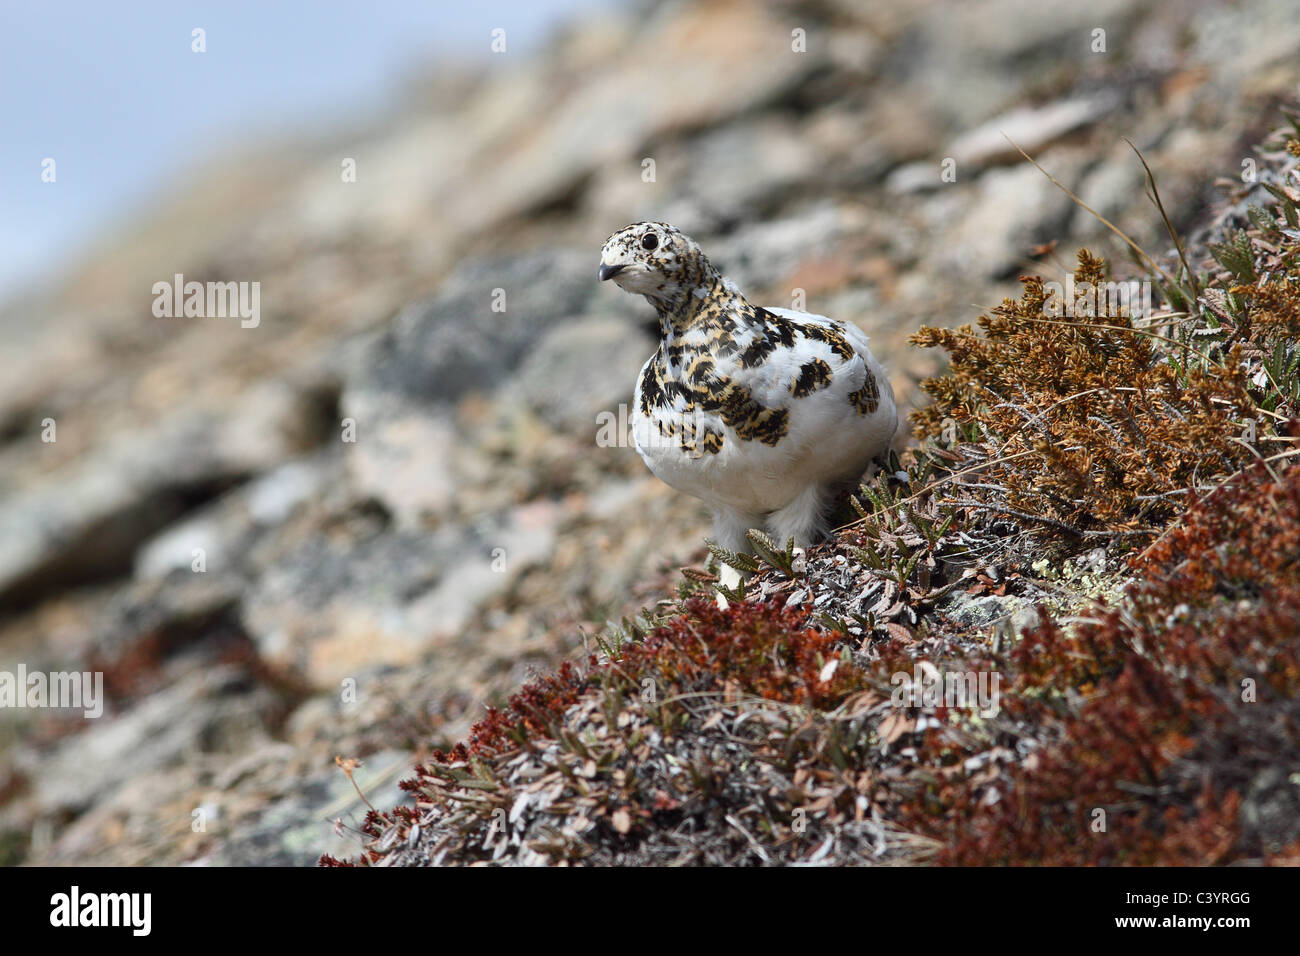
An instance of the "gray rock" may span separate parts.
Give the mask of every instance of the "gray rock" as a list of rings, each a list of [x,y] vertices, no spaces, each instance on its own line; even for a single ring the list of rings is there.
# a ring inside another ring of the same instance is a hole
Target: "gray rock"
[[[294,782],[294,786],[253,819],[232,830],[216,851],[201,861],[209,865],[232,866],[312,866],[324,853],[344,859],[356,856],[362,848],[355,831],[370,808],[358,793],[358,788],[371,804],[385,809],[410,802],[410,796],[397,785],[411,773],[413,762],[411,754],[390,749],[369,755],[353,773],[356,786],[335,766]],[[283,755],[275,748],[267,748],[257,756],[270,767],[283,764]],[[351,830],[335,830],[334,820],[343,820]]]
[[[318,534],[287,549],[262,575],[243,604],[243,623],[269,664],[299,676],[318,689],[337,687],[341,679],[383,666],[412,664],[439,643],[457,637],[485,600],[505,589],[519,571],[548,555],[555,538],[558,508],[545,502],[519,508],[470,528],[450,524],[433,533],[390,529],[371,529],[352,534]]]
[[[582,338],[563,331],[582,314],[599,287],[596,275],[597,251],[547,249],[521,256],[471,260],[452,273],[437,296],[405,311],[355,361],[341,400],[341,414],[354,423],[355,441],[345,444],[348,474],[359,492],[381,501],[405,529],[456,508],[458,491],[485,472],[481,437],[467,434],[457,421],[453,404],[469,395],[498,396],[506,402],[525,403],[518,380],[521,364],[539,368],[535,352],[549,336],[576,344]],[[632,349],[606,337],[588,357],[565,366],[573,375],[623,376],[627,359],[611,368],[584,365],[629,355]],[[577,412],[561,404],[579,394],[573,389],[567,397],[554,395],[541,404],[564,420]],[[548,387],[534,370],[529,379],[533,398]],[[492,311],[497,289],[504,295],[504,311]],[[561,357],[554,340],[545,353],[553,363]],[[624,327],[630,342],[645,341],[633,328]],[[652,349],[643,349],[642,363]]]
[[[244,693],[244,677],[237,667],[219,666],[198,669],[146,698],[126,713],[87,721],[88,729],[66,738],[47,756],[28,752],[18,755],[19,766],[33,779],[35,797],[46,812],[84,810],[134,776],[180,763],[203,751],[233,745],[245,746],[250,739],[265,732],[259,700],[270,693],[262,690]]]
[[[256,390],[223,417],[210,413],[178,414],[146,432],[94,448],[82,459],[49,476],[45,481],[0,503],[0,605],[25,603],[56,588],[129,572],[136,552],[147,539],[194,506],[248,476],[302,453],[306,426],[313,441],[317,436],[313,425],[319,414],[319,395],[274,382]]]
[[[768,287],[793,271],[802,260],[831,252],[842,237],[845,226],[845,213],[830,202],[816,202],[808,205],[781,219],[748,225],[708,245],[710,259],[749,295]]]
[[[473,260],[459,267],[446,281],[438,296],[404,310],[366,352],[348,380],[343,399],[346,411],[355,392],[392,392],[425,404],[453,401],[472,391],[490,392],[506,380],[536,342],[556,324],[580,315],[597,288],[596,270],[598,251],[544,249],[527,255]],[[504,311],[492,311],[498,289],[504,294]],[[359,429],[372,423],[358,420]]]
[[[903,194],[935,189],[949,185],[941,176],[941,162],[950,158],[954,162],[958,181],[968,181],[981,170],[991,165],[1024,162],[1016,145],[1035,158],[1040,151],[1065,135],[1097,121],[1119,105],[1118,97],[1107,92],[1059,101],[1044,106],[1011,110],[958,136],[949,143],[939,146],[936,156],[899,167],[891,172],[886,180],[886,189],[892,193]]]
[[[1288,60],[1294,61],[1300,50],[1300,35],[1294,27],[1300,16],[1300,4],[1293,0],[1254,0],[1232,8],[1209,8],[1188,24],[1193,37],[1193,58],[1211,68],[1220,84],[1240,84],[1247,76],[1264,74],[1268,66]]]
[[[473,454],[446,408],[426,406],[405,396],[386,392],[358,391],[347,394],[342,411],[356,422],[356,440],[345,445],[348,476],[359,494],[379,500],[404,528],[413,528],[453,506],[461,480],[460,467],[466,457]]]
[[[1104,93],[1059,101],[1033,108],[1020,108],[1005,113],[955,138],[946,152],[956,160],[959,168],[978,168],[995,163],[1024,161],[1013,143],[1034,157],[1042,149],[1066,134],[1097,121],[1118,106],[1117,96]]]
[[[227,493],[216,501],[193,512],[183,520],[166,528],[141,546],[135,560],[136,579],[161,578],[176,570],[194,573],[197,552],[201,551],[204,573],[221,572],[242,568],[244,553],[257,530],[282,524],[301,505],[321,492],[327,482],[337,480],[341,474],[341,463],[337,455],[323,455],[280,466]]]
[[[947,184],[943,178],[943,168],[940,160],[920,160],[900,166],[890,172],[885,181],[885,187],[888,192],[901,195],[935,189]]]
[[[94,636],[95,660],[116,664],[129,659],[134,651],[144,650],[149,659],[158,660],[212,639],[219,641],[243,636],[238,621],[239,600],[245,583],[238,574],[219,570],[197,573],[185,566],[164,577],[139,580],[116,591],[99,618]]]
[[[1102,0],[1087,6],[1024,0],[994,0],[976,5],[948,4],[926,8],[894,42],[880,72],[903,78],[907,97],[940,109],[954,127],[988,118],[1013,107],[1023,95],[1025,76],[1069,66],[1082,70],[1093,59],[1119,56],[1133,18],[1142,11],[1140,0]],[[1099,27],[1107,30],[1108,54],[1091,53],[1091,31]]]
[[[1037,169],[1027,165],[988,170],[974,184],[950,183],[938,198],[945,203],[935,219],[956,218],[938,245],[936,258],[940,263],[963,274],[1002,279],[1020,270],[1028,257],[1032,246],[1056,237],[1065,226],[1075,206],[1072,201]],[[1050,154],[1042,162],[1044,167],[1069,187],[1078,167],[1077,161],[1063,161],[1066,157]],[[958,212],[952,205],[961,202],[962,208]],[[976,190],[972,197],[966,190]]]
[[[1158,214],[1145,195],[1145,174],[1140,161],[1126,143],[1119,143],[1106,159],[1088,171],[1076,191],[1080,198],[1101,216],[1107,218],[1132,235],[1142,236],[1142,227],[1151,228],[1152,213]],[[1107,232],[1106,227],[1085,209],[1077,206],[1071,217],[1070,229],[1073,235],[1100,235]]]
[[[942,609],[945,616],[958,625],[975,631],[994,626],[1006,626],[1015,634],[1037,624],[1037,613],[1032,603],[1022,598],[1010,596],[1002,597],[991,595],[974,598],[959,591]]]
[[[622,45],[616,57],[587,63],[580,83],[570,82],[570,63],[560,75],[538,78],[552,84],[553,97],[531,127],[512,131],[516,147],[501,154],[488,153],[475,192],[457,191],[447,197],[445,213],[449,220],[480,225],[567,200],[595,170],[611,163],[625,163],[631,175],[639,176],[639,161],[646,146],[679,131],[703,128],[782,100],[828,61],[824,47],[813,45],[805,54],[791,51],[789,25],[760,6],[710,5],[698,8],[670,5],[635,15],[635,40]]]
[[[1294,775],[1295,762],[1292,758],[1289,767],[1270,767],[1259,772],[1250,782],[1241,805],[1240,815],[1246,834],[1261,844],[1266,852],[1277,854],[1300,838],[1300,785]],[[1288,769],[1292,776],[1288,780]]]
[[[547,334],[530,353],[520,368],[517,387],[521,396],[551,425],[562,432],[587,437],[597,431],[597,414],[608,412],[617,416],[619,403],[630,403],[639,370],[655,349],[655,339],[622,319],[594,318],[562,326]]]
[[[763,117],[734,123],[682,140],[670,142],[652,150],[656,166],[656,181],[647,183],[641,178],[639,165],[620,163],[605,167],[591,187],[587,201],[589,216],[613,225],[646,219],[664,219],[692,234],[759,217],[783,204],[789,192],[821,174],[823,158],[804,127],[787,118]]]

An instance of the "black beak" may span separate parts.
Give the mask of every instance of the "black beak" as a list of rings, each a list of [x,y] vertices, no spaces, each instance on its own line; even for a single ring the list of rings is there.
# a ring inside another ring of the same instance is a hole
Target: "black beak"
[[[599,269],[598,275],[600,282],[609,279],[616,275],[626,267],[625,264],[609,265],[602,263]]]

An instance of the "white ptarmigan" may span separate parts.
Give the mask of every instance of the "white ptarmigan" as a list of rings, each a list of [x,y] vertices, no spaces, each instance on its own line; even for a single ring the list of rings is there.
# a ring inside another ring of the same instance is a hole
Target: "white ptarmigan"
[[[728,550],[752,552],[746,533],[751,527],[765,530],[781,547],[791,538],[805,548],[822,535],[835,491],[863,476],[872,459],[886,452],[897,429],[897,411],[887,374],[869,350],[867,337],[855,325],[817,315],[776,308],[756,308],[709,261],[696,242],[665,222],[642,222],[618,230],[603,245],[598,275],[628,292],[643,295],[658,313],[662,341],[638,377],[632,414],[633,438],[649,470],[670,486],[703,500],[713,512],[715,540]]]

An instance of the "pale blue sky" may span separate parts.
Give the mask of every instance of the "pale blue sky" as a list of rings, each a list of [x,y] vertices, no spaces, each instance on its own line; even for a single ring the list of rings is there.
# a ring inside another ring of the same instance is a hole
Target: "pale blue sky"
[[[158,194],[185,168],[220,144],[270,128],[313,127],[383,105],[419,64],[488,56],[491,29],[505,27],[512,54],[539,45],[559,23],[587,12],[615,6],[619,0],[347,0],[113,0],[42,0],[38,3],[0,0],[0,295],[2,299],[30,282],[55,276],[115,223]],[[57,183],[41,183],[41,163],[46,156],[56,159]],[[191,53],[192,28],[206,29],[207,53]]]

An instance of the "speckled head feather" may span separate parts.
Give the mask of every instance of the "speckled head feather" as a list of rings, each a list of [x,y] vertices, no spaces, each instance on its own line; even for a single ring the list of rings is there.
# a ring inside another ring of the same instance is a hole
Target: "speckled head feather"
[[[665,222],[642,222],[626,226],[612,234],[603,246],[598,276],[601,280],[612,279],[624,291],[643,295],[663,318],[685,319],[691,311],[692,299],[697,300],[724,281],[695,241]]]

